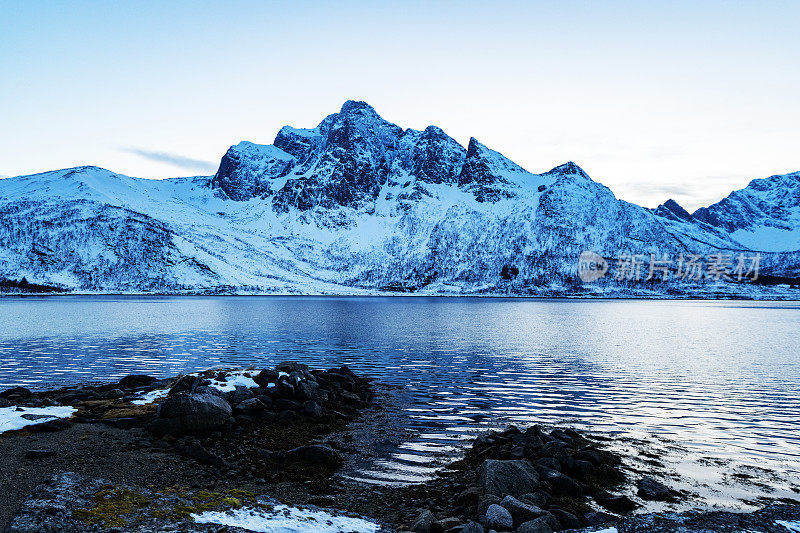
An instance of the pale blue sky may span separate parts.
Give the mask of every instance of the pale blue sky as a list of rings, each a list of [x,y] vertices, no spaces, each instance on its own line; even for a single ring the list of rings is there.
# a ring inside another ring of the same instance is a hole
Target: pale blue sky
[[[0,0],[0,175],[15,175],[91,163],[125,174],[150,178],[211,173],[228,146],[243,140],[269,144],[282,124],[311,128],[348,99],[368,100],[382,116],[404,127],[422,128],[434,123],[465,145],[471,135],[536,173],[572,159],[623,199],[653,206],[672,196],[690,209],[714,201],[756,177],[800,170],[800,2],[407,2],[376,5],[371,2],[153,2]]]

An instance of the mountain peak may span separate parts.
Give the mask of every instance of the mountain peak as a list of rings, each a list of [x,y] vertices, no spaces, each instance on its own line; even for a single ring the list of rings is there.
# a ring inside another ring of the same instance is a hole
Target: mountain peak
[[[364,101],[348,100],[342,105],[340,112],[341,115],[345,115],[354,114],[360,112],[368,114],[372,114],[377,116],[377,113],[373,107]]]
[[[575,163],[571,161],[563,164],[556,167],[545,173],[546,174],[574,175],[578,175],[587,178],[589,177],[584,170]]]

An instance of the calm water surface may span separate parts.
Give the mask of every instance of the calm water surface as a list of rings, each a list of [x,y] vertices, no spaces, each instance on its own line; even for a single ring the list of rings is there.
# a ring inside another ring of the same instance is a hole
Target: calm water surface
[[[199,297],[64,297],[0,298],[0,388],[18,385],[39,388],[121,376],[135,371],[165,376],[217,366],[265,365],[291,359],[322,367],[344,364],[403,388],[409,426],[419,434],[389,451],[358,476],[365,480],[413,481],[428,477],[442,456],[450,454],[476,430],[509,423],[558,422],[651,441],[679,472],[697,480],[711,503],[755,495],[754,488],[729,485],[726,472],[769,467],[780,480],[773,485],[783,489],[800,484],[800,304],[768,302],[616,301],[432,298]]]

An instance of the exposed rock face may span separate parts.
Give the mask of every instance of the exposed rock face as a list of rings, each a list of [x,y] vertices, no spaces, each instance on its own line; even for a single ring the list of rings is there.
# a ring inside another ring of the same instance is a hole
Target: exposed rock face
[[[287,175],[296,162],[295,158],[275,146],[258,145],[247,142],[243,142],[230,148],[222,159],[219,169],[212,182],[213,186],[219,187],[233,200],[243,200],[269,193],[276,179]]]

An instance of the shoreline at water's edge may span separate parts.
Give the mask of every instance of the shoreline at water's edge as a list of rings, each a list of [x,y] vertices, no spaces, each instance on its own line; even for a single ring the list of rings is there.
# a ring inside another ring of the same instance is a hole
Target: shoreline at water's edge
[[[514,489],[518,501],[537,508],[568,521],[571,515],[582,521],[584,526],[613,519],[596,511],[597,501],[604,501],[605,512],[630,510],[643,504],[629,487],[641,473],[627,472],[614,454],[604,451],[611,437],[589,435],[568,430],[514,429],[479,436],[467,450],[466,457],[444,468],[440,475],[425,483],[401,488],[365,486],[349,482],[333,472],[319,477],[317,467],[282,470],[287,447],[323,442],[348,465],[372,460],[375,446],[385,445],[386,439],[406,437],[390,392],[375,384],[376,401],[370,404],[353,404],[354,412],[336,414],[345,404],[327,404],[329,412],[318,419],[299,412],[291,416],[279,412],[262,419],[261,414],[235,422],[226,430],[177,437],[152,435],[145,427],[156,416],[154,404],[134,406],[129,399],[147,394],[154,387],[182,387],[180,380],[160,380],[125,391],[118,387],[144,382],[130,379],[111,384],[95,384],[61,389],[58,393],[77,395],[82,423],[55,424],[51,431],[39,432],[34,425],[14,434],[0,435],[0,471],[4,487],[11,487],[6,503],[0,506],[0,526],[10,518],[8,506],[20,502],[30,493],[33,485],[63,471],[74,471],[89,478],[140,486],[152,484],[169,487],[179,483],[191,491],[206,489],[218,492],[241,490],[297,503],[305,503],[378,517],[394,528],[411,527],[421,506],[431,506],[432,517],[446,525],[482,517],[488,505],[503,503],[504,488],[491,499],[486,484],[476,480],[487,458],[502,461],[529,461],[534,467],[528,474],[542,480],[524,494]],[[249,463],[257,449],[243,453],[229,448],[263,440],[259,427],[266,426],[274,434],[276,415],[284,431],[266,453],[257,452],[256,463]],[[245,381],[246,373],[201,372],[199,377],[214,385]],[[241,469],[231,458],[255,465],[263,456],[276,479],[266,480],[244,463]],[[650,518],[646,516],[636,519],[615,519],[623,530]],[[47,403],[58,396],[55,391],[33,393],[38,402]],[[689,513],[696,522],[706,515],[710,523],[720,518],[712,513]],[[279,394],[270,398],[273,403],[284,402],[280,407],[295,407]],[[221,395],[237,406],[233,394],[244,393],[235,388]],[[662,495],[667,498],[682,497],[673,490]],[[317,374],[324,383],[325,373]]]

